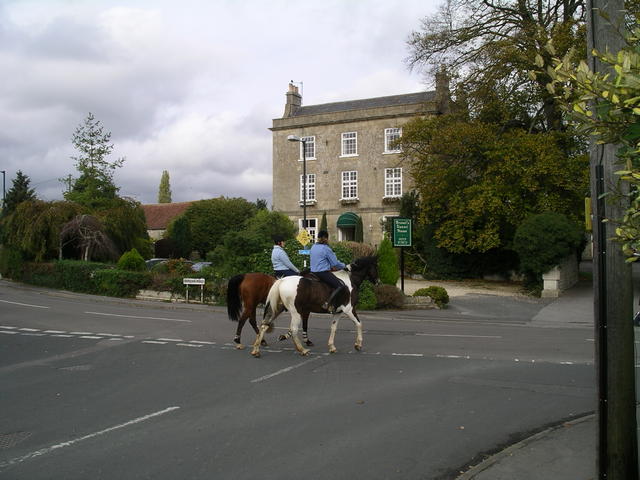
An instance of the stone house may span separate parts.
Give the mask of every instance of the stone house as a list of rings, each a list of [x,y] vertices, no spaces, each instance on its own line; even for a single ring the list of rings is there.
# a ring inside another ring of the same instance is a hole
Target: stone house
[[[288,215],[301,229],[304,212],[303,205],[303,170],[306,163],[306,206],[307,228],[313,239],[319,228],[322,216],[326,212],[330,240],[354,240],[357,222],[362,221],[364,242],[377,246],[382,239],[385,219],[399,215],[399,201],[402,194],[413,189],[407,165],[401,161],[399,150],[393,146],[393,141],[402,136],[402,125],[417,116],[436,115],[449,112],[449,96],[448,81],[443,73],[436,78],[436,90],[432,91],[306,106],[302,106],[302,97],[295,85],[289,84],[283,118],[274,119],[271,126],[273,147],[273,209]],[[302,143],[287,140],[292,135],[304,140],[306,149],[303,162]]]

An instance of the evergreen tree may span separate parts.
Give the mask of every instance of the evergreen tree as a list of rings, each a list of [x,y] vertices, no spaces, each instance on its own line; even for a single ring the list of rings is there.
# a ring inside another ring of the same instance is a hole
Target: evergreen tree
[[[105,133],[100,121],[96,119],[90,112],[82,124],[78,126],[72,137],[72,143],[79,152],[79,156],[71,157],[76,163],[76,168],[80,174],[79,178],[73,180],[70,190],[64,194],[65,199],[75,202],[93,209],[109,207],[111,202],[116,199],[118,190],[113,181],[114,170],[122,166],[124,158],[110,162],[105,158],[113,151],[113,146],[110,142],[111,132]]]
[[[168,171],[164,170],[161,177],[158,194],[158,203],[172,203],[172,193],[170,187],[170,180]]]
[[[360,217],[359,216],[355,227],[354,240],[357,242],[362,243],[363,241],[363,225],[362,218]]]
[[[12,187],[8,190],[6,194],[4,207],[2,210],[1,217],[5,217],[15,211],[16,207],[22,202],[36,199],[35,191],[29,187],[30,181],[29,177],[25,175],[19,170],[13,180]]]
[[[389,238],[385,235],[378,249],[377,256],[378,254],[378,262],[379,278],[381,283],[389,285],[396,285],[397,282],[400,276],[400,272],[395,251]]]
[[[327,222],[327,218],[326,211],[324,211],[322,216],[319,230],[323,230],[328,231]]]

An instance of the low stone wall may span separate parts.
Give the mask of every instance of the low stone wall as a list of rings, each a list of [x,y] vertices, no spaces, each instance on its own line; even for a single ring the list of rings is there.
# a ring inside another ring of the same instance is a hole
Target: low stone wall
[[[560,296],[563,291],[569,289],[577,283],[579,278],[579,269],[577,259],[575,255],[571,255],[560,264],[543,275],[543,289],[541,295],[544,298],[554,298]]]
[[[438,308],[432,298],[428,296],[405,296],[403,308],[406,309],[429,309]]]

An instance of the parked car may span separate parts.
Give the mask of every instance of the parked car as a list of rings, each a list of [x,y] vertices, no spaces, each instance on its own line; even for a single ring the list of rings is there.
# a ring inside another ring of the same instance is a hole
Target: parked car
[[[169,259],[165,258],[153,258],[145,261],[148,270],[151,270],[156,264],[167,261]]]
[[[202,270],[203,268],[208,267],[212,265],[212,262],[197,262],[192,265],[192,269],[196,272],[198,272]]]

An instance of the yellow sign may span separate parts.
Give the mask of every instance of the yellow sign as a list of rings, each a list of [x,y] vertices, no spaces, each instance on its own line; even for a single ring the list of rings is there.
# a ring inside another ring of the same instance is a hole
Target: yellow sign
[[[301,229],[298,234],[296,238],[300,244],[304,245],[308,245],[311,241],[311,237],[309,233],[308,233],[306,229]]]

